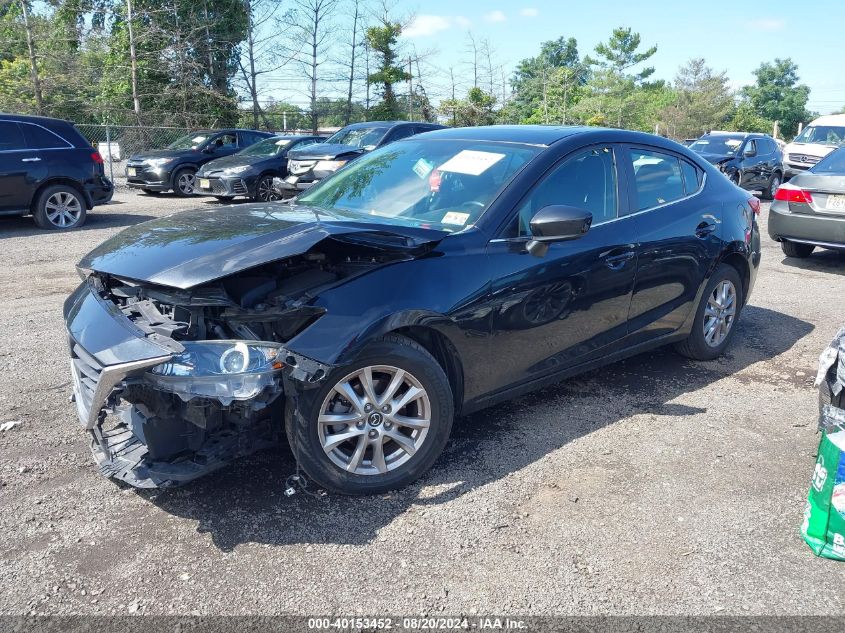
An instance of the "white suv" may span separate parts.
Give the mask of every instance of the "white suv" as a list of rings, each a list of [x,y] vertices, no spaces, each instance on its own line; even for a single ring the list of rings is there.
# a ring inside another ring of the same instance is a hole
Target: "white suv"
[[[819,160],[836,148],[845,143],[845,114],[823,116],[816,119],[806,126],[800,134],[783,149],[784,177],[788,178],[802,173],[819,162]]]

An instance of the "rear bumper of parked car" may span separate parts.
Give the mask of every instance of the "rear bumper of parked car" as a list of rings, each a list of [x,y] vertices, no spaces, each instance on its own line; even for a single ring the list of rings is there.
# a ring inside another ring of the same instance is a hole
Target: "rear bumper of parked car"
[[[788,203],[774,203],[770,208],[768,223],[768,231],[771,238],[778,241],[785,239],[790,241],[806,243],[824,247],[845,249],[845,214],[841,217],[817,214],[792,213],[788,209]]]
[[[102,176],[85,185],[85,193],[89,199],[89,203],[91,207],[108,203],[112,198],[114,194],[114,188],[113,183],[107,178]]]
[[[196,179],[195,190],[203,194],[217,196],[250,196],[254,185],[250,181],[255,179],[247,179],[235,176],[209,176],[197,175]]]

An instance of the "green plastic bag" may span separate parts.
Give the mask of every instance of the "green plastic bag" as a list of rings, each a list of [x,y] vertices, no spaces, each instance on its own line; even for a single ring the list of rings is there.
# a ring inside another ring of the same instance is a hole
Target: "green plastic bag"
[[[822,434],[817,460],[804,513],[804,519],[801,529],[804,540],[817,555],[832,559],[845,561],[845,429]]]

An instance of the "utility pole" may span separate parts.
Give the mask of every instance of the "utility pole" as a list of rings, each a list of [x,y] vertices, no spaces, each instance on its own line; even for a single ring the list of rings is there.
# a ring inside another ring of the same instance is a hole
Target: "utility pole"
[[[131,73],[131,86],[134,112],[139,126],[141,123],[141,112],[140,103],[138,95],[137,74],[137,60],[133,24],[132,0],[126,0],[127,12],[127,21],[130,51]]]
[[[409,116],[409,121],[413,121],[413,84],[412,65],[412,61],[410,55],[408,58],[408,82],[409,96],[408,100]]]
[[[41,84],[38,72],[35,51],[35,44],[31,24],[29,18],[29,12],[27,4],[27,0],[20,0],[27,37],[27,42],[30,65],[30,72],[36,104],[37,115],[44,115],[44,108]]]

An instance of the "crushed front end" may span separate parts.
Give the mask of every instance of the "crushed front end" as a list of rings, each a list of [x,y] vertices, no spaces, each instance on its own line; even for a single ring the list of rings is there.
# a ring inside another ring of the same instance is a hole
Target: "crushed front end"
[[[65,318],[70,347],[73,396],[81,425],[90,433],[92,452],[102,474],[140,488],[168,487],[185,483],[228,464],[236,458],[276,444],[284,438],[284,384],[306,388],[322,379],[330,368],[286,349],[283,343],[320,316],[321,310],[304,305],[301,294],[335,278],[301,257],[298,262],[276,263],[273,270],[259,271],[190,290],[177,290],[91,273],[65,303]]]

